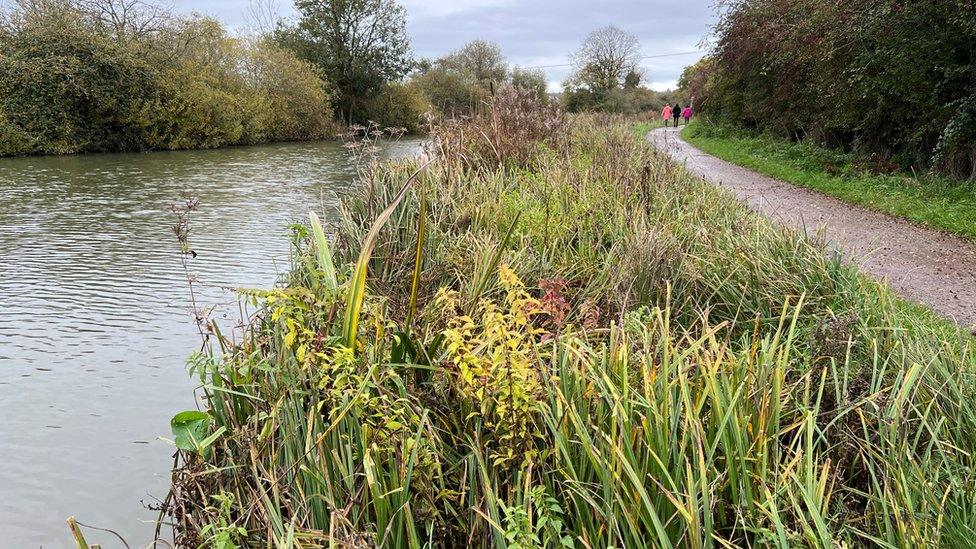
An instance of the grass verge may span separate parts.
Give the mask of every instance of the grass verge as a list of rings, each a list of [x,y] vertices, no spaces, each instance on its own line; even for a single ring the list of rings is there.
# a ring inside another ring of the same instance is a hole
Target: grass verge
[[[171,494],[163,506],[180,547],[723,547],[956,546],[976,533],[976,398],[971,340],[952,326],[903,303],[800,233],[781,230],[651,149],[627,124],[586,117],[568,121],[504,90],[486,114],[435,134],[432,162],[377,166],[364,175],[362,192],[344,204],[344,221],[331,245],[313,219],[311,232],[296,227],[292,270],[277,289],[245,294],[256,310],[239,329],[225,334],[211,324],[210,344],[190,362],[200,381],[206,410],[173,418],[179,452]]]
[[[775,178],[809,188],[837,198],[971,239],[976,239],[976,187],[972,184],[929,175],[915,176],[896,171],[894,167],[875,160],[858,158],[851,154],[822,148],[808,142],[796,142],[765,136],[751,136],[696,120],[681,133],[683,138],[706,153]]]

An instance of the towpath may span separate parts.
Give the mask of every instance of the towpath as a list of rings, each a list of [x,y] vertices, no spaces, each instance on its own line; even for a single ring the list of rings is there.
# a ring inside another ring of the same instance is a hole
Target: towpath
[[[965,327],[972,328],[976,322],[976,243],[849,203],[751,171],[702,152],[681,139],[676,128],[659,128],[648,133],[647,138],[656,148],[666,152],[689,170],[710,182],[727,189],[752,208],[779,223],[815,234],[822,229],[828,242],[839,249],[846,259],[859,265],[863,272],[885,282],[901,296],[923,304]]]

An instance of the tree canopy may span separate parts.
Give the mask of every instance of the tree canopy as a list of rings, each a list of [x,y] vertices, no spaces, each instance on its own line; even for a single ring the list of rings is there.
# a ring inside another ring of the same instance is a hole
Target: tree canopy
[[[829,146],[858,149],[895,161],[905,167],[931,168],[962,177],[976,177],[976,4],[967,0],[930,0],[923,2],[892,2],[888,0],[847,0],[839,3],[816,0],[731,0],[723,3],[724,12],[716,28],[716,45],[712,56],[686,71],[681,82],[684,93],[695,96],[701,111],[724,121],[793,138],[809,138]]]
[[[355,119],[363,98],[379,91],[384,84],[401,79],[407,74],[411,66],[411,56],[409,40],[406,34],[406,11],[393,0],[296,0],[295,5],[300,17],[294,25],[282,24],[276,32],[277,40],[294,51],[301,57],[319,66],[336,87],[339,93],[338,101],[339,115],[346,119]]]
[[[573,65],[573,74],[571,78],[592,91],[607,91],[622,86],[629,74],[638,72],[641,53],[640,43],[636,36],[615,26],[611,25],[591,31],[572,55]]]
[[[505,80],[508,71],[506,59],[502,53],[500,46],[496,43],[484,40],[474,40],[466,44],[459,50],[440,59],[439,63],[444,67],[454,71],[463,77],[475,83],[486,85],[490,83],[499,83]]]
[[[335,134],[331,101],[332,90],[318,69],[268,40],[233,37],[215,20],[199,17],[176,17],[138,0],[26,0],[6,10],[0,9],[0,155],[165,149],[204,148],[282,140],[323,138]]]
[[[544,104],[548,101],[548,80],[545,73],[542,69],[524,69],[517,66],[511,71],[511,82],[514,87],[521,89],[533,91],[537,98]]]
[[[591,31],[572,55],[573,71],[563,84],[565,105],[569,111],[597,111],[634,114],[659,109],[669,98],[667,93],[654,91],[642,86],[643,70],[640,65],[641,47],[637,37],[613,25]]]
[[[484,40],[474,40],[466,44],[460,49],[434,60],[425,59],[418,62],[412,80],[440,113],[449,117],[469,114],[478,109],[508,77],[508,66],[499,44]]]

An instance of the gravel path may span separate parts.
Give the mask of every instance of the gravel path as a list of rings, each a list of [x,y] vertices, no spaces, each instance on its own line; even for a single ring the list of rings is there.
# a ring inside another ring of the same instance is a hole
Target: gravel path
[[[858,264],[863,272],[885,282],[903,297],[923,304],[967,328],[976,324],[976,243],[855,205],[742,168],[702,152],[682,140],[674,128],[661,128],[648,133],[647,138],[656,148],[665,151],[691,171],[711,182],[729,190],[753,209],[784,225],[805,229],[812,235],[822,228],[829,243],[839,248],[847,259]]]

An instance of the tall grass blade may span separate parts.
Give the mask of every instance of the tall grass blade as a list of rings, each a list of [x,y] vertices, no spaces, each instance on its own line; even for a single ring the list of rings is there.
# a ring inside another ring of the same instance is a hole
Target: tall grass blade
[[[327,289],[334,290],[338,285],[337,276],[332,254],[324,229],[318,217],[314,212],[310,211],[309,214],[310,222],[316,249],[316,255],[319,267],[323,273]]]
[[[414,266],[411,283],[410,297],[406,319],[406,327],[409,331],[416,309],[420,278],[423,261],[423,253],[426,229],[426,218],[427,200],[425,196],[421,198],[418,216]]]
[[[73,516],[66,519],[68,527],[71,532],[74,541],[76,545],[76,549],[89,549],[89,546],[74,517]]]
[[[359,319],[365,297],[365,289],[369,262],[378,237],[380,232],[398,205],[406,195],[416,177],[429,166],[431,161],[429,160],[408,177],[400,190],[387,207],[374,221],[364,241],[351,278],[345,301],[346,313],[343,328],[343,340],[348,348],[355,350],[358,330]]]
[[[468,315],[472,313],[480,298],[484,292],[490,278],[496,271],[502,256],[508,246],[515,228],[517,225],[521,216],[521,212],[517,213],[503,238],[502,238],[484,269],[478,273],[478,279],[466,308]]]

